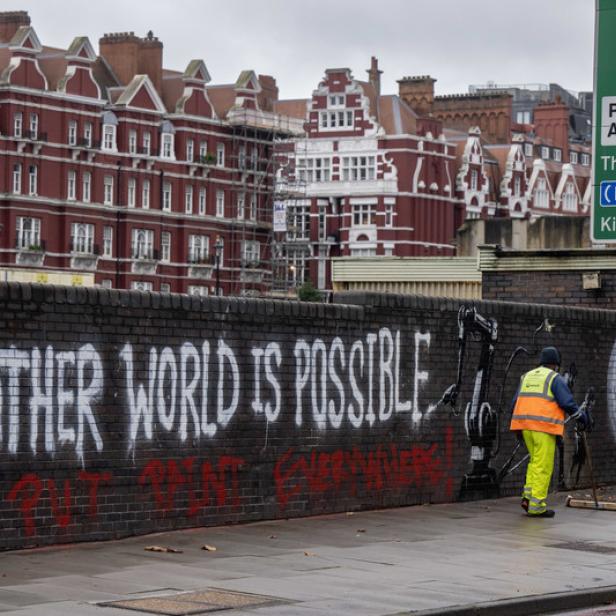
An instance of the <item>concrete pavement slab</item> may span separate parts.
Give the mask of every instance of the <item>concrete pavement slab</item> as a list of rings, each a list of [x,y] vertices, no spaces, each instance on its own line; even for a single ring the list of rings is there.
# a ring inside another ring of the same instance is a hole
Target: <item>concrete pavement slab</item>
[[[179,592],[217,588],[268,595],[297,602],[289,605],[226,611],[227,616],[255,615],[316,616],[342,614],[381,616],[408,611],[513,599],[522,596],[594,588],[616,583],[616,555],[609,550],[569,549],[558,544],[592,542],[597,545],[616,546],[616,514],[559,507],[556,520],[533,520],[525,518],[513,498],[494,501],[416,507],[227,527],[194,529],[105,543],[4,553],[0,566],[0,614],[84,616],[121,616],[136,613],[94,605],[96,601],[153,596],[174,590]],[[184,550],[179,554],[145,552],[147,545],[166,545]],[[216,546],[216,552],[206,552],[200,549],[204,543]]]

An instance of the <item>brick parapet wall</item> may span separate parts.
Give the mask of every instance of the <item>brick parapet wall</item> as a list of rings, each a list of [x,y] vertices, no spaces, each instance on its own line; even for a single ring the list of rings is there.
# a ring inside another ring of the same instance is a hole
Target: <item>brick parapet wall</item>
[[[482,275],[482,294],[484,299],[490,300],[497,299],[514,302],[533,302],[558,305],[563,304],[594,308],[611,308],[616,305],[616,271],[600,271],[601,289],[583,289],[582,278],[583,271],[575,271],[484,271]]]
[[[464,408],[472,397],[481,343],[469,337],[456,414],[438,402],[457,376],[459,301],[442,299],[368,294],[337,294],[335,305],[232,298],[206,298],[94,288],[71,288],[0,283],[0,370],[1,414],[0,546],[4,549],[63,542],[112,538],[175,528],[474,498],[496,494],[488,485],[461,493],[465,473],[470,472],[470,442],[464,428]],[[601,481],[613,480],[613,425],[606,398],[616,312],[497,302],[475,302],[479,315],[499,322],[487,402],[494,410],[502,397],[501,446],[489,465],[498,471],[516,444],[507,429],[507,406],[521,372],[533,366],[536,358],[517,357],[500,396],[506,363],[516,346],[533,347],[533,332],[548,318],[552,332],[536,334],[535,347],[552,342],[561,348],[565,364],[577,362],[577,399],[592,385],[597,391],[597,436],[593,436],[596,469]],[[521,469],[498,485],[499,494],[517,494],[521,480]],[[566,438],[567,469],[573,443]]]

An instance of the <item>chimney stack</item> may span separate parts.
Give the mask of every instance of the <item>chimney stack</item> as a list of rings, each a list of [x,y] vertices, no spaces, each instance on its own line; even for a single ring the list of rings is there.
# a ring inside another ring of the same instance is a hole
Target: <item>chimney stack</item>
[[[100,54],[109,64],[122,85],[127,85],[138,74],[147,74],[160,94],[162,87],[162,56],[163,44],[150,31],[145,38],[139,38],[133,32],[111,33],[105,34],[99,41]]]
[[[262,111],[273,111],[274,107],[274,103],[278,100],[279,90],[277,86],[275,78],[269,75],[258,75],[258,80],[262,90],[258,96],[259,106]]]
[[[381,74],[384,72],[378,68],[378,59],[374,56],[372,56],[370,69],[366,69],[369,77],[369,81],[373,86],[378,97],[381,93]]]
[[[420,76],[408,76],[404,77],[398,81],[400,98],[412,108],[418,115],[426,116],[431,114],[434,98],[434,84],[437,80],[428,75]]]
[[[7,12],[0,12],[0,43],[9,43],[19,28],[23,26],[30,26],[31,21],[27,11],[11,11]]]

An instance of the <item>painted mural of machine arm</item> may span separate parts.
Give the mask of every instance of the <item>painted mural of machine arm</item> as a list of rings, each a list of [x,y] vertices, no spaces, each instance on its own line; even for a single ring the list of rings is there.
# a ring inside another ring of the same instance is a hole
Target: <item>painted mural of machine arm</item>
[[[534,357],[540,352],[536,339],[542,331],[550,335],[555,326],[546,319],[534,330],[530,349],[523,346],[516,347],[507,361],[496,407],[492,407],[489,401],[490,382],[498,333],[498,325],[496,319],[483,317],[476,308],[462,305],[458,313],[458,362],[456,383],[447,388],[438,404],[450,406],[454,415],[459,415],[458,401],[463,383],[468,341],[480,342],[480,351],[475,373],[471,399],[464,407],[464,425],[466,434],[471,446],[470,460],[471,468],[463,477],[458,499],[463,500],[475,497],[495,497],[499,495],[501,481],[525,462],[527,455],[518,460],[520,450],[525,451],[520,438],[501,468],[497,470],[489,464],[498,456],[501,445],[501,424],[503,416],[509,418],[509,409],[505,410],[504,396],[509,374],[516,359],[521,356]],[[571,477],[577,468],[577,479],[586,457],[582,440],[576,432]],[[565,488],[564,467],[564,440],[558,439],[559,468],[558,483],[560,488]],[[563,375],[570,389],[573,390],[577,375],[576,363],[572,363]],[[581,406],[591,413],[595,400],[594,389],[590,387]]]
[[[458,358],[457,381],[444,392],[439,404],[450,406],[455,414],[459,414],[457,405],[463,381],[467,346],[469,339],[479,341],[481,346],[478,364],[476,368],[472,397],[466,405],[464,412],[464,424],[466,433],[471,445],[471,470],[465,474],[458,497],[463,500],[478,492],[483,496],[497,496],[499,491],[496,471],[489,465],[493,454],[493,446],[498,437],[498,416],[489,403],[489,389],[496,342],[498,338],[498,326],[495,319],[482,317],[474,306],[470,307],[462,305],[458,313]]]

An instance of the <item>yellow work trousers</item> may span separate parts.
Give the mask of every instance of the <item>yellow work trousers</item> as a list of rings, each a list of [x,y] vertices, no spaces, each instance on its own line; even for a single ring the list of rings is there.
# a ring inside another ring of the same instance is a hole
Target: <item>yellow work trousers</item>
[[[526,479],[523,495],[529,502],[528,515],[537,515],[546,511],[547,505],[546,501],[554,467],[554,458],[556,442],[556,436],[551,434],[523,429],[523,437],[530,456],[530,460],[527,468]]]

